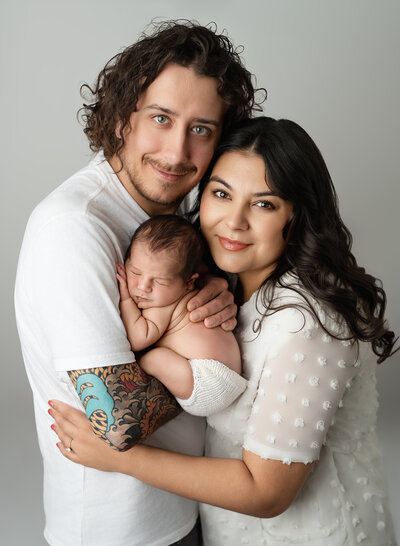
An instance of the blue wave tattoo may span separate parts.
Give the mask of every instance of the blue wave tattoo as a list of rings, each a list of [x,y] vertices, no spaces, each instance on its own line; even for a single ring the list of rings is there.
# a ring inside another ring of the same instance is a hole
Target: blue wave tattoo
[[[89,418],[95,410],[101,410],[107,415],[107,432],[109,431],[111,426],[115,420],[112,414],[112,411],[114,407],[114,401],[110,394],[108,393],[107,388],[101,379],[96,374],[84,374],[78,377],[77,382],[76,389],[80,397],[82,403],[85,407],[86,413]]]

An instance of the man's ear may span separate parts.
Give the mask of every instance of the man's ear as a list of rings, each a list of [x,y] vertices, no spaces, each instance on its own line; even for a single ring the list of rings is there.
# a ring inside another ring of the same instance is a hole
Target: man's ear
[[[119,139],[120,141],[121,137],[121,128],[122,124],[121,120],[118,120],[116,124],[115,130],[115,134],[118,140]]]
[[[198,273],[194,273],[186,283],[186,290],[190,291],[191,290],[193,289],[195,284],[195,280],[199,277],[199,274]]]
[[[118,118],[115,128],[115,134],[118,140],[122,138],[121,134],[122,126],[122,120]],[[124,135],[125,137],[132,129],[132,117],[133,111],[131,115],[131,116],[123,129]]]

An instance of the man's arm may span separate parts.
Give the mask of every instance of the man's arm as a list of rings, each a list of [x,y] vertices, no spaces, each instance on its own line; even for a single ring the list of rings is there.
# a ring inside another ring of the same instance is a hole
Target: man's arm
[[[112,447],[120,451],[125,451],[149,436],[159,427],[180,413],[181,409],[170,393],[159,381],[145,373],[136,362],[128,364],[80,370],[69,371],[68,374],[80,398],[92,427],[96,435]]]
[[[120,450],[127,449],[147,437],[157,428],[176,415],[180,410],[168,391],[158,382],[141,371],[132,352],[119,312],[119,295],[115,275],[115,264],[119,258],[114,242],[104,230],[87,215],[75,212],[55,216],[36,232],[24,259],[24,274],[26,278],[26,292],[30,309],[34,309],[34,321],[46,342],[44,348],[51,356],[55,372],[68,374],[82,401],[95,433],[106,442]],[[50,398],[55,394],[49,391],[46,396]],[[73,401],[66,392],[66,401]]]

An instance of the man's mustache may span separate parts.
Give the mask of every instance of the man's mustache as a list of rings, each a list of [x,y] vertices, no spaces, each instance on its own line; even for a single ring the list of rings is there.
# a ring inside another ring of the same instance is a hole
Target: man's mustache
[[[143,162],[148,163],[160,170],[171,174],[184,175],[189,173],[193,173],[197,171],[196,167],[193,165],[180,163],[176,164],[171,164],[165,163],[159,160],[154,159],[148,156],[144,156]]]

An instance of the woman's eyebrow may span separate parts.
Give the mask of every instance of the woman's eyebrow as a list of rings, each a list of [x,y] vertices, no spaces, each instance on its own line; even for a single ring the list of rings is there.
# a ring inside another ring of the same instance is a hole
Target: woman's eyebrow
[[[214,175],[210,177],[209,182],[214,181],[220,183],[226,187],[226,188],[231,190],[232,188],[227,182],[218,176],[216,175]]]
[[[214,181],[220,183],[226,187],[228,189],[232,191],[232,186],[231,186],[223,179],[216,175],[214,175],[210,177],[209,182]],[[274,196],[278,195],[275,192],[271,191],[268,191],[264,192],[257,192],[252,194],[252,196],[257,197],[270,196]]]

